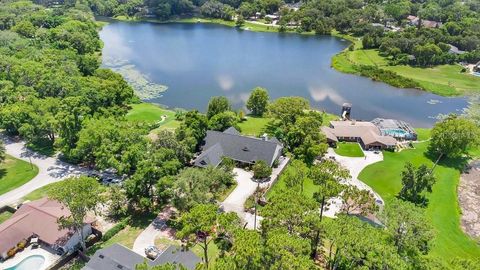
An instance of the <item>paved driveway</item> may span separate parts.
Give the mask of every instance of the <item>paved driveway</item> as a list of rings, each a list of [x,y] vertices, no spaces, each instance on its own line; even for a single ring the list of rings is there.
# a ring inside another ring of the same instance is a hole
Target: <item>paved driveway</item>
[[[253,194],[258,186],[263,187],[268,187],[273,183],[284,168],[289,162],[289,158],[285,157],[280,160],[280,163],[278,167],[273,169],[271,177],[269,181],[261,183],[260,185],[252,180],[253,176],[253,173],[239,168],[234,168],[234,173],[237,173],[235,179],[237,183],[237,187],[230,194],[221,204],[225,212],[235,212],[241,219],[244,224],[247,223],[247,228],[253,228],[254,222],[254,216],[248,213],[245,213],[244,204],[248,197]]]
[[[132,250],[138,254],[142,256],[146,257],[145,248],[150,246],[154,246],[155,240],[158,237],[162,237],[167,238],[173,240],[175,235],[175,230],[168,227],[166,223],[170,218],[174,210],[171,206],[166,206],[145,230],[141,232],[139,236],[135,240]]]
[[[372,151],[364,151],[365,157],[346,157],[336,154],[332,148],[329,148],[326,157],[334,157],[341,165],[349,170],[351,175],[351,179],[348,179],[344,184],[354,185],[360,189],[369,190],[374,196],[376,200],[381,201],[381,204],[384,205],[384,201],[372,188],[361,181],[357,178],[362,170],[369,165],[378,162],[383,161],[383,155],[380,151],[377,155]],[[324,211],[325,216],[334,217],[340,210],[343,201],[339,198],[334,198],[328,201],[329,205],[328,210]]]
[[[34,152],[26,148],[24,141],[17,142],[5,136],[0,134],[0,138],[4,141],[7,154],[27,162],[31,162],[37,166],[39,170],[38,175],[28,182],[14,190],[1,195],[0,196],[0,207],[5,205],[18,203],[21,198],[33,191],[48,184],[62,180],[73,175],[78,175],[88,170],[61,161],[54,157],[47,157]]]

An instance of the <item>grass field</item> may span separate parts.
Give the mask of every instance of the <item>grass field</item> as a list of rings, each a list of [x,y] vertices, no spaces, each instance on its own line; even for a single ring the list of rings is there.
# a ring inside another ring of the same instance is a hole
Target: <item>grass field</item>
[[[480,255],[480,247],[471,239],[463,233],[460,227],[460,211],[457,198],[457,193],[456,189],[459,181],[460,171],[464,160],[444,160],[435,170],[435,174],[437,181],[433,188],[433,192],[428,196],[429,200],[429,204],[426,210],[428,219],[431,223],[436,233],[436,237],[433,241],[433,245],[430,255],[435,257],[449,260],[455,257],[464,258],[478,258]],[[415,166],[426,164],[431,167],[434,163],[426,156],[426,152],[429,142],[415,143],[416,149],[405,150],[398,153],[384,152],[384,161],[366,167],[360,174],[359,179],[366,183],[387,200],[397,195],[401,188],[401,179],[400,175],[406,162],[412,162]],[[421,136],[424,140],[426,132],[422,131]]]
[[[337,148],[334,149],[335,153],[342,156],[351,157],[364,157],[363,151],[358,143],[350,142],[340,142],[338,143],[337,144]]]
[[[462,67],[458,65],[441,65],[430,68],[423,68],[404,65],[392,66],[388,66],[388,60],[384,57],[380,56],[378,50],[368,49],[370,50],[360,50],[346,51],[336,55],[332,59],[332,66],[341,72],[358,74],[353,65],[370,65],[392,71],[406,78],[412,79],[418,83],[424,90],[445,96],[451,96],[475,93],[479,93],[480,78],[465,73],[461,73]]]
[[[38,168],[34,165],[29,165],[31,163],[20,160],[6,154],[6,158],[4,162],[0,164],[0,194],[3,194],[21,186],[29,181],[33,178],[38,174]]]

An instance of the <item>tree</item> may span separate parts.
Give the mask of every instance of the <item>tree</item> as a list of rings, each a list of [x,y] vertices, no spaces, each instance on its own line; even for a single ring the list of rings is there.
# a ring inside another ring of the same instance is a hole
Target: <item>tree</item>
[[[300,194],[303,194],[304,182],[308,179],[309,173],[309,169],[304,162],[300,160],[294,159],[290,163],[280,176],[280,182],[285,182],[287,188],[292,189],[299,188]]]
[[[362,190],[355,186],[350,186],[343,190],[341,195],[343,203],[342,202],[342,207],[341,211],[347,214],[347,215],[354,214],[366,216],[366,215],[373,214],[379,209],[376,203],[375,198],[372,193],[368,190]]]
[[[213,130],[222,131],[223,131],[230,127],[234,127],[238,130],[241,130],[238,126],[239,118],[235,112],[230,111],[226,111],[217,114],[210,118],[209,123],[209,129]]]
[[[440,159],[444,156],[455,158],[467,153],[469,148],[479,144],[480,140],[480,134],[479,127],[471,120],[454,115],[450,115],[434,125],[431,134],[431,138],[429,146],[429,153],[439,156],[435,164],[436,165]]]
[[[224,112],[229,111],[231,110],[231,106],[229,100],[225,97],[221,96],[217,96],[211,98],[208,104],[207,111],[207,118],[210,119],[215,115]]]
[[[408,259],[404,261],[398,254],[395,247],[392,243],[387,232],[377,228],[353,216],[342,215],[341,214],[334,221],[329,219],[326,223],[326,245],[327,249],[326,253],[327,269],[331,270],[338,269],[409,269],[407,265],[411,265]]]
[[[258,180],[262,180],[270,177],[270,176],[272,172],[272,168],[263,160],[259,160],[257,161],[256,161],[252,168],[254,173],[254,175],[253,177]]]
[[[405,202],[397,199],[393,199],[387,203],[385,208],[382,212],[380,218],[382,222],[385,226],[394,245],[401,256],[409,257],[413,265],[418,262],[420,255],[427,254],[430,249],[430,244],[433,239],[433,232],[429,221],[426,220],[426,214],[424,210],[409,202]]]
[[[13,31],[27,38],[32,38],[35,36],[35,32],[36,30],[33,24],[29,21],[20,21],[22,22],[18,22],[13,28],[12,26],[12,31]]]
[[[247,101],[246,105],[247,109],[251,111],[253,115],[258,116],[262,116],[264,112],[266,112],[267,107],[269,99],[269,96],[267,91],[265,88],[257,87],[252,90],[252,91],[248,100]]]
[[[126,214],[127,211],[128,199],[126,195],[124,190],[122,189],[117,185],[114,185],[109,188],[107,197],[105,199],[108,205],[108,207],[107,211],[109,216],[116,218],[120,217]]]
[[[214,239],[215,227],[219,215],[217,206],[212,204],[199,204],[186,213],[181,216],[180,221],[182,228],[177,232],[177,236],[187,241],[187,245],[191,245],[193,243],[197,243],[202,248],[204,255],[205,268],[208,269],[209,264],[208,247],[210,243]]]
[[[409,162],[407,162],[402,173],[402,182],[403,186],[401,191],[399,192],[398,197],[403,200],[412,202],[414,204],[426,206],[428,201],[424,194],[425,191],[431,193],[432,191],[432,187],[436,180],[430,169],[424,164],[416,168]]]
[[[436,64],[440,62],[439,58],[442,53],[442,51],[437,45],[429,43],[430,44],[420,45],[416,45],[413,50],[413,54],[415,57],[418,64],[422,66],[427,66],[431,65]]]
[[[183,170],[177,175],[172,187],[173,204],[181,211],[187,211],[198,204],[204,204],[212,201],[213,198],[219,193],[227,188],[234,183],[233,171],[227,171],[222,168],[217,168],[209,167],[204,169],[196,168],[187,168]]]
[[[88,213],[95,210],[98,204],[102,202],[103,200],[101,193],[101,187],[96,179],[84,176],[77,177],[71,177],[59,182],[55,183],[48,192],[48,197],[54,200],[56,200],[63,204],[70,210],[71,214],[69,217],[63,217],[58,220],[61,227],[74,229],[80,236],[80,241],[82,250],[86,251],[85,238],[83,230],[85,219]]]
[[[4,162],[6,155],[6,151],[3,141],[0,140],[0,165],[3,161]]]
[[[235,22],[236,26],[236,27],[240,28],[244,25],[245,21],[244,16],[240,14],[240,15],[237,16],[236,23]]]
[[[272,102],[268,107],[269,113],[275,118],[281,121],[282,125],[294,124],[297,118],[297,117],[303,115],[305,110],[309,109],[309,103],[306,99],[299,97],[281,97]]]
[[[341,180],[347,179],[350,175],[348,171],[340,166],[337,162],[331,160],[325,159],[320,163],[313,166],[310,171],[310,177],[313,181],[319,188],[317,192],[315,192],[314,197],[320,204],[320,217],[322,219],[326,201],[330,198],[338,196],[344,187],[340,183]]]

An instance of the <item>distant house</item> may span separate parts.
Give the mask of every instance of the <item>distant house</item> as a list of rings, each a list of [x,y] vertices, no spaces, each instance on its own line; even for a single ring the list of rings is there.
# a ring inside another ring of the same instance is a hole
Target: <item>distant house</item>
[[[146,262],[150,266],[154,266],[169,263],[180,265],[192,270],[195,269],[196,265],[201,262],[200,258],[190,251],[185,251],[178,247],[171,245],[154,260],[150,260],[119,244],[114,244],[110,246],[96,251],[87,264],[81,270],[135,270],[136,265]]]
[[[42,198],[22,205],[9,219],[0,224],[0,255],[2,259],[6,259],[8,251],[16,247],[19,242],[28,241],[33,237],[38,237],[40,243],[47,245],[53,249],[62,253],[70,251],[80,242],[80,234],[73,231],[73,229],[63,229],[59,227],[58,219],[62,217],[68,217],[72,214],[64,205],[57,201],[46,198]],[[92,229],[91,225],[94,221],[92,218],[85,220],[85,225],[83,229],[83,233],[85,237],[92,233]]]
[[[268,138],[266,135],[262,138],[255,138],[241,135],[235,128],[231,127],[223,132],[215,131],[208,131],[203,143],[202,151],[194,161],[194,165],[198,167],[217,166],[221,163],[223,157],[227,157],[239,162],[247,164],[253,164],[258,161],[261,160],[265,161],[268,165],[272,166],[275,161],[281,156],[283,145],[275,138]]]
[[[376,149],[380,150],[387,149],[394,149],[397,143],[397,140],[391,136],[386,136],[382,135],[378,127],[374,124],[370,122],[358,121],[352,121],[349,120],[345,121],[330,121],[330,127],[322,127],[321,130],[326,135],[328,144],[332,145],[339,141],[348,141],[357,142],[366,150],[372,150]]]
[[[426,28],[438,28],[442,26],[442,23],[440,22],[432,21],[428,20],[424,20],[416,16],[411,15],[407,16],[407,20],[411,26],[418,26],[421,21],[422,26]]]
[[[451,54],[455,54],[458,55],[466,53],[464,52],[466,51],[459,50],[458,47],[454,46],[455,45],[448,44],[448,45],[450,48],[448,52]]]

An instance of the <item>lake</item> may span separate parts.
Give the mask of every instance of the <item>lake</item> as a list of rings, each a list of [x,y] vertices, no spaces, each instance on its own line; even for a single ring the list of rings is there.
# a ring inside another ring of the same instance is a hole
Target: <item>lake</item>
[[[210,97],[222,95],[228,97],[236,108],[243,108],[252,88],[259,86],[267,88],[272,99],[284,96],[301,96],[307,98],[313,107],[339,115],[342,103],[349,102],[353,104],[352,117],[357,119],[370,120],[376,117],[403,119],[417,127],[430,127],[435,121],[435,115],[461,111],[467,104],[466,98],[448,98],[413,89],[400,89],[362,77],[338,72],[330,67],[331,57],[348,46],[349,42],[330,36],[307,36],[292,34],[266,33],[251,32],[214,24],[187,24],[177,23],[167,24],[119,22],[115,21],[105,26],[99,34],[104,43],[103,54],[103,66],[118,71],[139,90],[141,98],[173,108],[197,109],[204,112]]]

